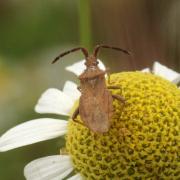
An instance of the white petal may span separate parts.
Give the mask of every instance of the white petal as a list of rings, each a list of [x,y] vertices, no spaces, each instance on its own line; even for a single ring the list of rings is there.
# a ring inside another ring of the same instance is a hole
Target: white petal
[[[73,105],[73,100],[64,93],[61,91],[57,89],[51,88],[44,92],[40,98],[36,106],[35,107],[35,111],[39,113],[52,113],[62,115],[69,115],[69,113]]]
[[[24,169],[24,176],[25,176],[27,180],[60,180],[64,178],[69,174],[72,172],[73,168],[72,164],[70,160],[70,157],[66,155],[52,155],[54,156],[49,156],[35,160],[29,163]]]
[[[180,81],[180,74],[177,78],[172,81],[173,83],[178,84]]]
[[[73,65],[66,67],[66,71],[67,70],[79,76],[85,69],[86,67],[84,63],[85,63],[85,60],[82,60],[78,62],[73,64]],[[100,65],[98,65],[100,69],[105,70],[105,66],[98,58],[99,64]]]
[[[7,151],[19,147],[35,143],[46,140],[55,138],[61,136],[65,134],[67,130],[67,121],[54,119],[46,118],[41,118],[43,119],[38,119],[29,121],[21,124],[9,130],[4,134],[0,137],[0,152]]]
[[[83,178],[79,173],[67,179],[68,180],[83,180]]]
[[[98,65],[101,70],[106,70],[106,68],[104,64],[103,64],[101,60],[98,59],[99,64]]]
[[[74,83],[70,81],[66,81],[65,86],[64,84],[63,92],[67,95],[73,99],[73,101],[75,101],[80,97],[80,93],[77,88],[77,85]]]
[[[178,82],[180,79],[180,74],[170,69],[163,65],[158,62],[155,62],[153,66],[153,70],[154,74],[158,75],[172,82],[177,83],[178,83]]]
[[[150,73],[151,72],[150,68],[145,68],[140,71]]]

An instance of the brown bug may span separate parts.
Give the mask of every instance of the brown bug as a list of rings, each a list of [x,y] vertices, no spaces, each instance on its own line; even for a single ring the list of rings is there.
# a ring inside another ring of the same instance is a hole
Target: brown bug
[[[72,117],[72,119],[76,122],[81,123],[75,120],[78,114],[80,114],[80,116],[83,122],[88,128],[94,132],[99,133],[103,133],[108,131],[110,127],[111,123],[111,120],[113,112],[113,98],[117,99],[118,100],[123,103],[125,103],[125,99],[122,97],[118,95],[114,95],[107,89],[119,89],[119,87],[113,86],[106,86],[105,74],[107,73],[107,70],[103,71],[98,66],[97,56],[100,48],[110,48],[116,50],[121,51],[129,55],[129,52],[120,48],[104,45],[97,45],[94,50],[93,54],[89,55],[88,51],[84,48],[80,47],[72,49],[63,53],[56,57],[52,63],[54,63],[62,57],[72,52],[76,51],[81,50],[85,57],[86,63],[85,61],[86,68],[82,74],[78,76],[78,77],[80,81],[80,86],[77,88],[81,91],[81,96],[79,102],[79,106],[75,111]]]

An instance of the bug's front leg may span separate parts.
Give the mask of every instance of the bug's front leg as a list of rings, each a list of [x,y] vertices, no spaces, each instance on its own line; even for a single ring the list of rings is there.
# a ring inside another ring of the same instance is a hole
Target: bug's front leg
[[[79,107],[77,107],[72,116],[72,120],[77,123],[83,125],[84,125],[84,124],[76,120],[76,119],[79,114]]]

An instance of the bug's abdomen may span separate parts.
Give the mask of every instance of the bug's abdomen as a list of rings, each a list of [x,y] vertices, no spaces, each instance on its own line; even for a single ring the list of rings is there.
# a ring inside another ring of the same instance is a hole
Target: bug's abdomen
[[[85,125],[91,130],[95,132],[103,133],[108,131],[110,127],[112,114],[113,110],[112,103],[112,97],[109,91],[107,90],[105,90],[101,95],[99,94],[96,96],[89,95],[89,96],[82,95],[80,99],[80,103],[79,108],[80,115]]]

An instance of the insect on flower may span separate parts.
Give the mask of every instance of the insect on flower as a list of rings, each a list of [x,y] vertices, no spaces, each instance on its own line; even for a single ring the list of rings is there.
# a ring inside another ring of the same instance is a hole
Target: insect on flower
[[[79,102],[79,106],[75,111],[73,114],[72,119],[76,122],[81,123],[76,120],[77,115],[79,114],[84,124],[92,131],[98,133],[103,133],[108,131],[111,125],[111,120],[113,112],[113,99],[117,99],[119,101],[123,103],[125,103],[125,99],[122,97],[118,95],[114,95],[108,90],[111,89],[119,89],[119,87],[115,86],[106,86],[105,74],[108,73],[108,70],[102,71],[98,66],[97,56],[100,49],[101,48],[108,48],[116,50],[121,51],[129,55],[129,52],[120,48],[104,45],[97,45],[94,50],[93,54],[89,56],[87,49],[80,47],[72,49],[63,53],[56,57],[52,63],[54,63],[62,57],[72,52],[76,51],[81,50],[85,57],[86,63],[85,61],[86,68],[83,73],[78,76],[78,77],[80,81],[80,85],[78,88],[81,93],[81,96]]]

